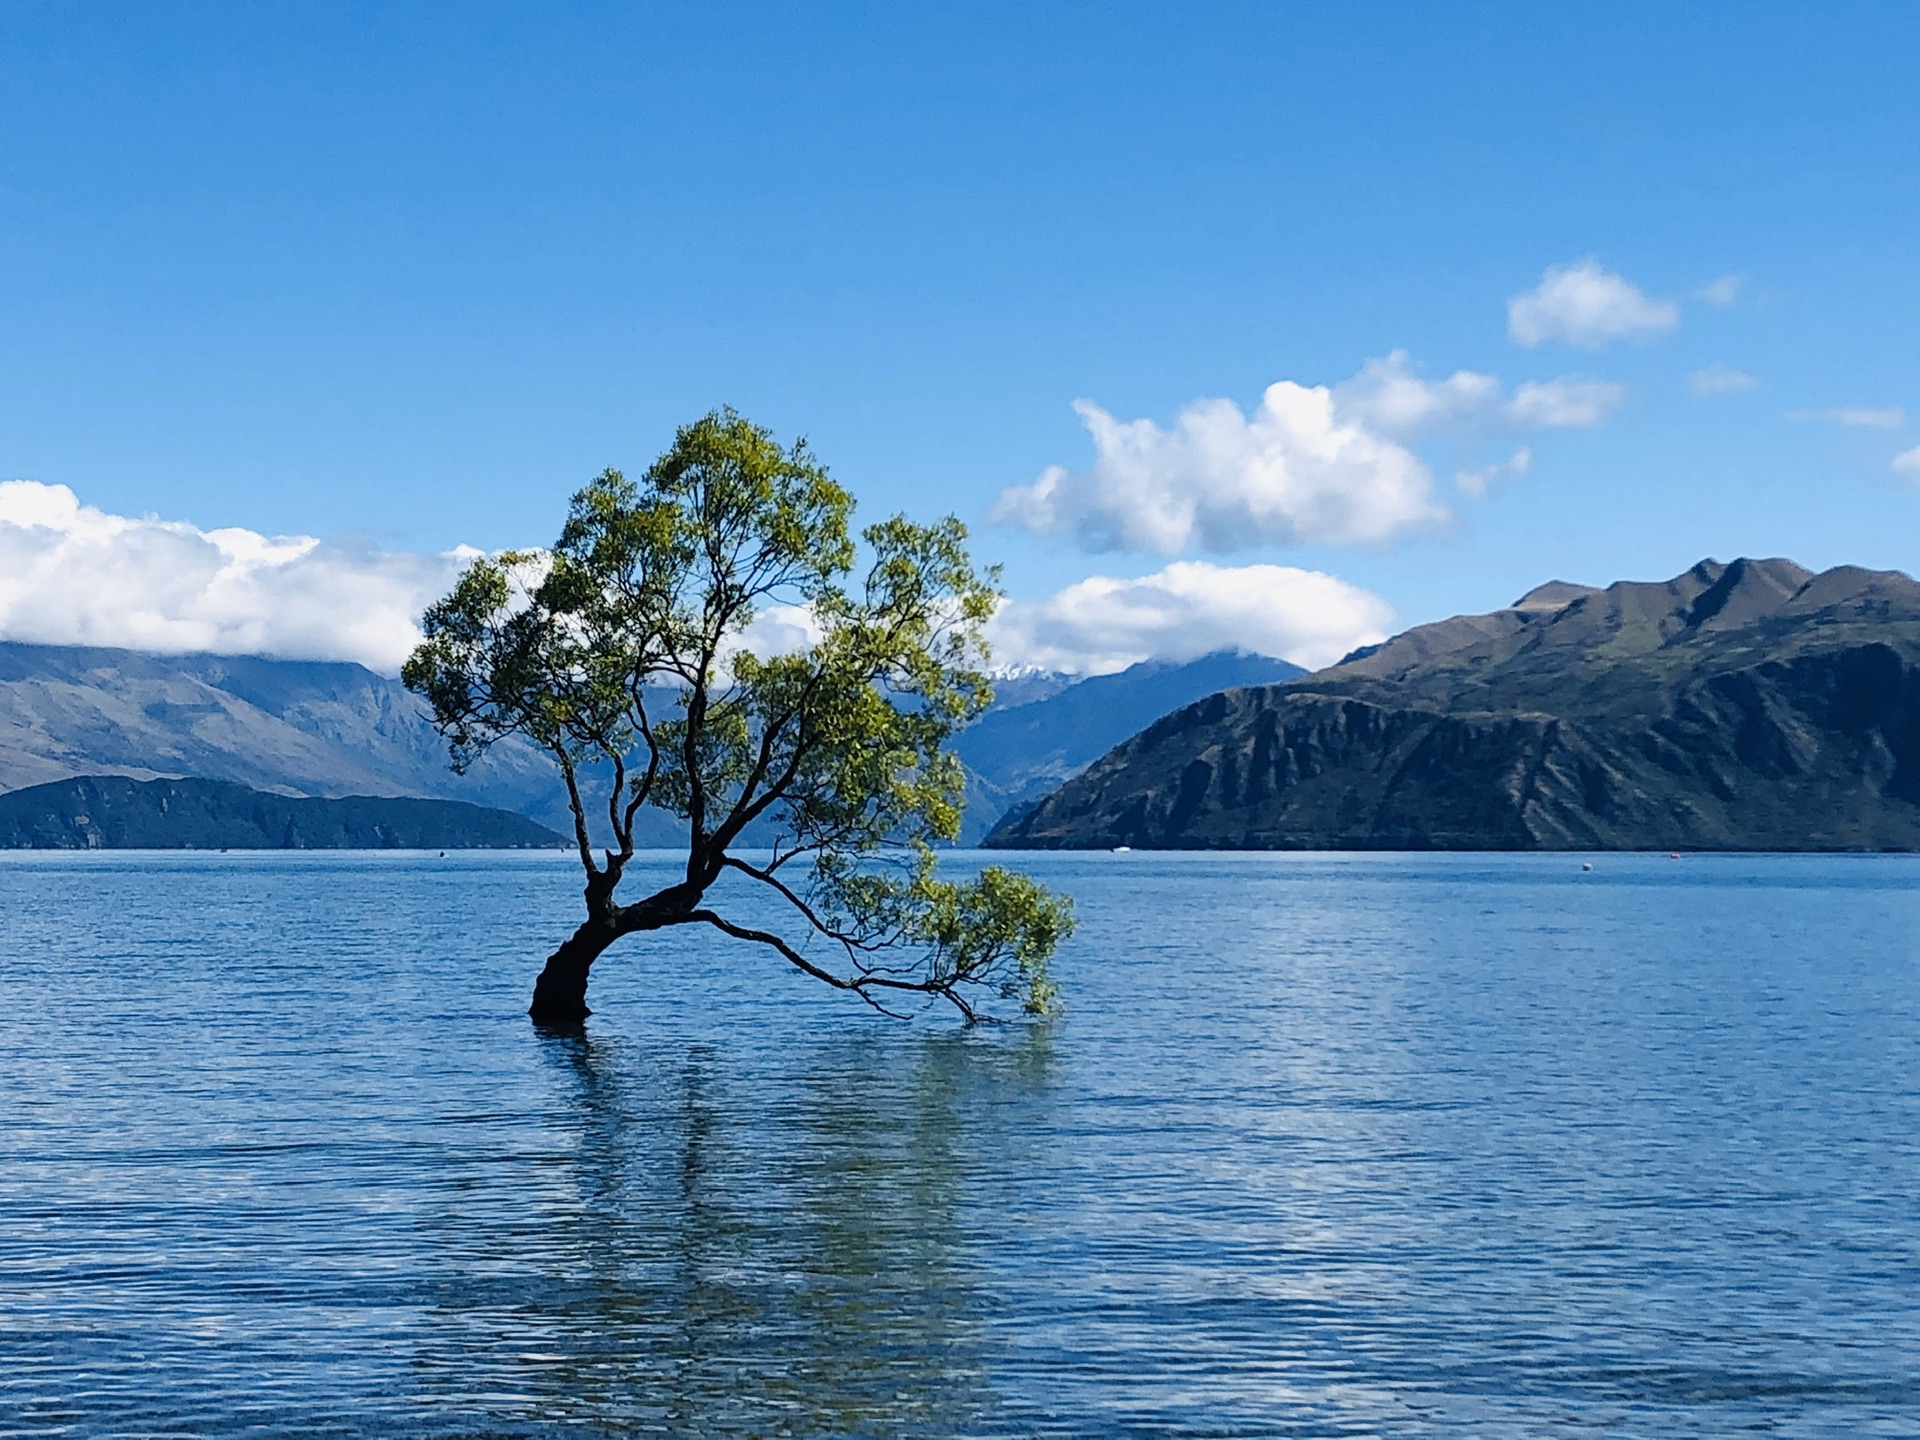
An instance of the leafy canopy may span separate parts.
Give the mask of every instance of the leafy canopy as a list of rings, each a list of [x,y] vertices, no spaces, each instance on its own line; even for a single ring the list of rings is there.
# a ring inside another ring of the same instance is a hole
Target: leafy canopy
[[[520,735],[552,755],[567,785],[592,926],[606,937],[694,922],[770,946],[807,973],[885,1008],[890,996],[937,995],[977,1019],[980,997],[996,993],[1040,1014],[1054,1002],[1046,960],[1072,928],[1070,903],[1015,872],[992,866],[964,883],[939,879],[933,846],[958,835],[964,775],[947,739],[991,701],[982,628],[998,600],[997,571],[973,569],[962,524],[951,517],[923,526],[895,516],[861,531],[867,563],[857,576],[851,498],[801,441],[783,449],[768,432],[725,409],[679,429],[672,446],[637,482],[609,469],[577,493],[553,549],[477,560],[424,618],[425,639],[405,666],[404,681],[428,700],[459,770],[503,736]],[[641,807],[667,808],[686,825],[685,878],[630,905],[616,899]],[[706,903],[707,892],[730,871],[778,896],[794,924],[781,934],[740,924]],[[763,655],[749,644],[753,623],[770,615],[811,635],[802,649]]]

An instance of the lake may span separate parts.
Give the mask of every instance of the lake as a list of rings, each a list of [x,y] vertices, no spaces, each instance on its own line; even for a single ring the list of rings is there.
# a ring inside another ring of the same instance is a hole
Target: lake
[[[785,969],[777,957],[702,933],[626,941],[597,967],[585,1037],[541,1037],[522,1014],[538,961],[574,924],[578,876],[558,854],[13,854],[0,863],[0,1436],[771,1436],[1914,1436],[1920,1413],[1920,857],[1612,857],[1496,856],[1042,854],[1016,862],[1076,895],[1083,925],[1055,966],[1068,1011],[1052,1024],[962,1030],[943,1014],[892,1022]]]

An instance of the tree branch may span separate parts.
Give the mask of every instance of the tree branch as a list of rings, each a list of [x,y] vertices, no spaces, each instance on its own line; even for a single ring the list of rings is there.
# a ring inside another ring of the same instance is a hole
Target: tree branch
[[[797,968],[834,988],[855,993],[872,1006],[895,1018],[906,1018],[886,1008],[870,991],[879,988],[891,992],[921,994],[944,998],[957,1008],[970,1025],[988,1017],[975,1010],[955,988],[962,977],[910,981],[864,972],[853,980],[837,975],[809,961],[784,939],[773,933],[735,924],[710,910],[698,909],[688,913],[683,920],[709,924],[738,939],[753,941],[773,948]]]
[[[576,842],[581,860],[590,878],[601,873],[593,860],[591,842],[586,823],[584,807],[577,781],[573,761],[561,744],[549,747],[555,755],[562,770],[568,793],[571,812],[573,817]]]
[[[630,858],[633,852],[632,836],[634,821],[638,811],[650,796],[659,769],[660,753],[643,702],[636,700],[636,715],[640,732],[648,748],[648,760],[644,776],[635,786],[626,807],[621,821],[616,828],[621,843],[623,859]]]
[[[894,1018],[908,1018],[886,1008],[869,992],[866,980],[850,981],[810,962],[782,938],[772,933],[738,925],[709,910],[695,910],[685,917],[688,922],[706,923],[737,939],[752,941],[774,949],[801,971],[835,988],[856,994],[874,1008]]]
[[[899,942],[899,935],[877,941],[860,939],[836,928],[818,914],[808,902],[770,870],[756,867],[736,856],[722,856],[722,866],[735,869],[775,890],[822,936],[839,944],[846,950],[850,961],[865,974],[880,972],[860,958],[860,952],[873,952]]]

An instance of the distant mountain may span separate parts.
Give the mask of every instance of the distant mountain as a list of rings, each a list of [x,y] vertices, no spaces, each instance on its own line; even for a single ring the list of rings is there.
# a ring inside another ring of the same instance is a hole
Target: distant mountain
[[[1052,685],[1032,684],[1038,698],[1022,700],[1020,691],[1007,683],[996,686],[996,705],[955,738],[954,746],[970,773],[962,842],[975,844],[1005,815],[1032,803],[1158,717],[1225,688],[1285,681],[1306,673],[1299,666],[1277,659],[1224,650],[1184,663],[1147,661],[1118,673],[1073,682],[1054,676]]]
[[[988,838],[999,847],[1506,848],[1920,849],[1920,584],[1902,574],[1845,567],[1816,575],[1787,560],[1702,562],[1669,582],[1542,586],[1505,610],[1422,626],[1293,684],[1230,690],[1161,719]]]
[[[1041,669],[1025,668],[1012,673],[991,676],[994,709],[1013,708],[1046,699],[1081,681],[1078,675]]]
[[[121,776],[89,776],[57,781],[0,795],[0,848],[105,849],[355,849],[556,848],[569,844],[561,835],[513,812],[444,800],[360,796],[335,799],[286,797],[227,782],[196,779],[138,781]]]
[[[561,784],[546,755],[515,739],[499,743],[464,776],[454,775],[421,701],[395,680],[353,664],[202,655],[163,656],[125,650],[0,643],[0,793],[76,775],[210,778],[294,796],[407,795],[460,800],[513,810],[567,834],[572,827]],[[978,840],[1011,806],[1037,798],[1156,717],[1222,687],[1285,679],[1301,672],[1284,661],[1221,653],[1181,665],[1148,662],[1116,675],[1085,680],[1050,672],[1027,672],[996,682],[996,706],[956,739],[970,772],[965,841]],[[674,844],[680,831],[674,817],[654,811],[642,816],[641,844]]]
[[[430,726],[421,703],[397,681],[353,664],[204,655],[153,655],[127,650],[0,643],[0,791],[79,774],[122,774],[140,778],[192,776],[233,781],[259,789],[306,795],[410,795],[467,800],[549,817],[564,803],[550,764],[528,745],[499,745],[464,778],[447,769],[445,744]]]

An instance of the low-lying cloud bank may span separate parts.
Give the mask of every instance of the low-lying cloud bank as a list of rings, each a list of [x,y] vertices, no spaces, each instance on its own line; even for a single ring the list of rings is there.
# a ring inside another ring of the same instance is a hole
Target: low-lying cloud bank
[[[424,607],[446,591],[475,550],[436,555],[386,552],[299,536],[270,537],[238,527],[205,531],[184,522],[118,516],[81,503],[68,487],[27,481],[0,482],[0,638],[38,643],[118,647],[165,653],[204,652],[355,661],[384,672],[395,673],[419,637],[416,620]]]
[[[1086,674],[1109,673],[1150,658],[1183,661],[1218,650],[1235,648],[1290,660],[1311,670],[1333,663],[1354,647],[1384,640],[1394,612],[1381,597],[1324,573],[1268,564],[1228,567],[1186,560],[1136,580],[1096,576],[1081,580],[1043,601],[1009,601],[994,618],[990,633],[997,663],[1034,665]]]
[[[241,528],[204,530],[180,521],[120,516],[83,504],[66,486],[0,481],[0,640],[124,648],[162,653],[203,652],[356,662],[393,674],[419,639],[418,618],[478,552],[464,548],[441,554],[391,552],[297,536],[270,537]],[[1273,565],[1229,567],[1185,561],[1138,580],[1091,576],[1043,600],[1009,601],[990,625],[995,664],[1102,674],[1148,658],[1183,660],[1226,647],[1276,655],[1313,668],[1382,637],[1392,611],[1379,597],[1325,574]],[[815,631],[809,616],[793,607],[771,607],[743,639],[754,650],[775,650],[807,643]]]

